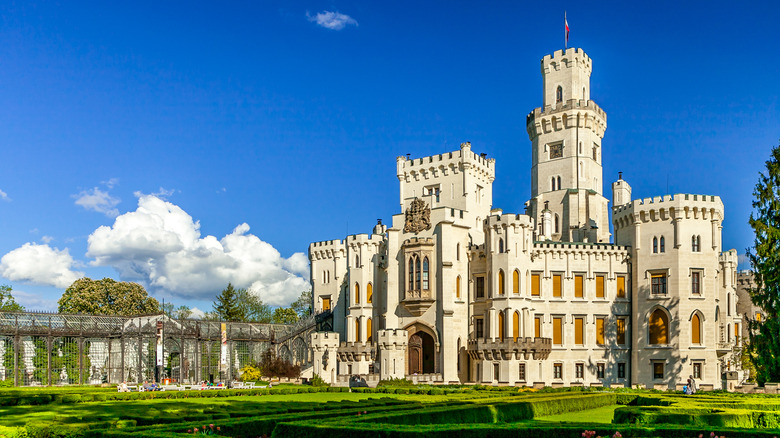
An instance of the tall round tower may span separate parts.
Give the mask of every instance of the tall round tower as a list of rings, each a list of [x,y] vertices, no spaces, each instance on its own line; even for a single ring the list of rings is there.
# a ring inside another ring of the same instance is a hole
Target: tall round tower
[[[580,49],[570,48],[544,57],[541,62],[544,90],[543,107],[537,108],[527,116],[527,131],[532,142],[532,194],[529,213],[535,220],[538,235],[556,241],[585,242],[610,242],[608,201],[603,195],[602,166],[602,141],[606,128],[606,113],[590,99],[590,76],[592,69],[591,59]],[[547,201],[552,220],[548,230],[543,229],[542,211]]]

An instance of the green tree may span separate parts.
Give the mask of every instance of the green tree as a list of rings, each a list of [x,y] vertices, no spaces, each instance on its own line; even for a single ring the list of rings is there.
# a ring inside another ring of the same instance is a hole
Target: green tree
[[[312,293],[310,289],[306,291],[302,292],[300,296],[296,301],[291,304],[291,308],[295,311],[299,318],[304,318],[312,313]]]
[[[763,321],[748,319],[750,327],[750,340],[748,347],[756,369],[756,380],[760,386],[768,381],[773,382],[780,381],[780,145],[772,150],[770,159],[766,162],[767,172],[759,174],[759,180],[754,189],[753,212],[750,217],[749,222],[755,233],[754,247],[747,251],[754,276],[755,286],[750,292],[753,303],[761,307],[765,313]]]
[[[192,315],[192,311],[188,306],[184,305],[181,305],[173,311],[173,317],[176,319],[187,319],[191,317]]]
[[[239,301],[239,293],[230,282],[227,287],[217,296],[213,304],[213,309],[220,319],[228,321],[245,321],[246,317],[245,310]]]
[[[160,304],[156,299],[149,297],[145,289],[140,284],[129,282],[118,282],[107,277],[101,280],[93,280],[86,277],[75,281],[72,285],[67,288],[58,302],[58,309],[60,313],[76,313],[123,316],[131,316],[143,314],[152,314],[160,311]]]
[[[238,289],[237,292],[239,305],[242,309],[246,322],[271,323],[273,313],[270,307],[261,300],[259,296],[246,289]]]
[[[17,303],[12,295],[12,287],[5,285],[0,285],[0,312],[20,312],[25,310],[23,306],[22,306]]]
[[[279,307],[274,310],[271,322],[277,324],[293,324],[299,320],[298,314],[291,308],[285,308]]]

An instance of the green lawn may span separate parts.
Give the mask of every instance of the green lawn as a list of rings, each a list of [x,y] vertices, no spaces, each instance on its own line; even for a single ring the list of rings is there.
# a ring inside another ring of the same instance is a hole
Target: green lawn
[[[534,420],[535,421],[545,423],[591,423],[610,424],[612,421],[615,409],[619,407],[619,405],[611,405],[593,409],[548,416],[540,417]]]

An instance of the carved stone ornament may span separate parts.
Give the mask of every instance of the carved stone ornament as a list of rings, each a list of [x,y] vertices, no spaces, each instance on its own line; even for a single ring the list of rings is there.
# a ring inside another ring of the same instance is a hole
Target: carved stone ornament
[[[405,213],[405,221],[404,232],[410,232],[417,233],[420,231],[429,229],[431,227],[430,220],[430,209],[422,199],[415,198]]]

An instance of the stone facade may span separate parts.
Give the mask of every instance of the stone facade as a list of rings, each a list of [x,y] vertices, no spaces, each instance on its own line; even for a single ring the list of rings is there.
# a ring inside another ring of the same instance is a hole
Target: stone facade
[[[336,371],[324,371],[324,380],[343,384],[350,375],[360,375],[367,381],[405,377],[418,382],[473,383],[539,386],[607,385],[618,386],[674,387],[694,374],[700,384],[721,388],[721,373],[736,365],[727,358],[740,341],[729,333],[742,325],[737,308],[736,251],[721,251],[722,202],[717,196],[682,194],[632,201],[630,184],[620,176],[612,186],[612,210],[603,192],[602,141],[606,128],[606,113],[590,99],[591,60],[581,49],[567,49],[541,59],[545,101],[526,118],[532,156],[532,192],[524,214],[506,214],[492,206],[492,186],[495,176],[495,161],[473,152],[468,142],[458,150],[421,158],[397,158],[401,213],[394,215],[389,227],[379,222],[370,234],[349,235],[343,240],[317,241],[309,246],[314,305],[317,312],[330,312],[332,323],[323,327],[336,333],[312,338],[315,368],[324,352],[335,347]]]

